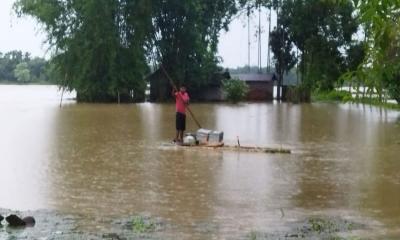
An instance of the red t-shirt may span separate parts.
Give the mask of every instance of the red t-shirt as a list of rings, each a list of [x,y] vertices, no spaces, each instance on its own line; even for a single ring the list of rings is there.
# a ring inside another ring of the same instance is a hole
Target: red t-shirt
[[[186,113],[186,105],[189,101],[189,96],[186,91],[185,93],[178,92],[175,93],[176,103],[176,112],[178,112],[184,114]]]

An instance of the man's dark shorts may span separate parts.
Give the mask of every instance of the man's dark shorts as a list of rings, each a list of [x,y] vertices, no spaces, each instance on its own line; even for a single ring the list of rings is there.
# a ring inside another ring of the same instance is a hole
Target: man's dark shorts
[[[182,113],[178,112],[176,114],[176,130],[179,131],[185,131],[186,127],[186,115]]]

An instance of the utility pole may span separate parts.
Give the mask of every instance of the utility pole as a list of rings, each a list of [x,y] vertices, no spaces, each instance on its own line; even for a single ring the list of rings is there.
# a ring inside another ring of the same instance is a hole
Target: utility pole
[[[261,5],[258,6],[259,10],[259,17],[258,34],[258,69],[259,67],[258,72],[261,73],[262,71],[262,52],[261,35]]]
[[[272,11],[270,7],[269,11],[269,15],[267,17],[269,23],[268,34],[268,45],[267,62],[267,72],[270,73],[271,71],[271,60],[270,56],[271,48],[270,42],[271,26],[271,15]]]
[[[250,56],[251,42],[251,38],[250,34],[251,36],[250,29],[250,7],[249,5],[247,10],[248,24],[248,70],[249,74],[251,70],[250,63]]]

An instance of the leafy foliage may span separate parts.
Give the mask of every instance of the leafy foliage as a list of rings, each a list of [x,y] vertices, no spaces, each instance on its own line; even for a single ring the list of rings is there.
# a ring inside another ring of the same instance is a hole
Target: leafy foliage
[[[25,62],[29,61],[29,55],[28,53],[24,54],[20,51],[11,51],[4,54],[0,52],[0,80],[15,81],[17,81],[16,77],[15,79],[14,71],[17,65],[21,63],[21,62]]]
[[[340,91],[332,90],[334,91],[326,92],[318,92],[314,93],[313,98],[314,100],[319,101],[332,101],[347,102],[352,100],[352,96],[350,92],[346,91]]]
[[[248,86],[245,82],[238,79],[232,79],[228,80],[223,81],[223,88],[226,94],[226,99],[234,103],[240,102],[240,101],[244,100],[247,95],[249,91],[249,87]]]
[[[135,100],[143,99],[146,86],[144,76],[149,70],[148,65],[151,59],[161,63],[178,83],[184,83],[192,89],[207,85],[211,80],[212,74],[216,72],[219,60],[216,56],[219,34],[221,29],[227,29],[228,24],[236,10],[236,2],[228,0],[193,0],[187,1],[173,0],[169,1],[153,0],[122,0],[118,1],[100,0],[75,1],[71,0],[59,1],[40,0],[36,1],[26,0],[18,0],[14,6],[19,15],[29,15],[34,17],[42,24],[45,31],[48,35],[48,41],[55,52],[54,63],[62,76],[59,84],[63,87],[76,90],[79,101],[113,101],[120,95],[128,97],[132,89],[135,94]]]
[[[359,12],[360,20],[365,29],[365,39],[367,48],[364,63],[357,72],[357,75],[364,84],[370,89],[377,89],[379,96],[379,100],[383,100],[382,96],[384,88],[388,89],[390,95],[400,104],[400,28],[400,17],[399,13],[400,7],[400,1],[366,0],[361,1],[357,0],[353,0],[354,5],[356,6]]]
[[[289,86],[287,90],[286,96],[285,96],[287,100],[293,103],[305,102],[309,102],[311,98],[311,94],[309,88],[303,84],[299,84],[301,85],[293,86]]]
[[[274,55],[275,61],[276,63],[275,68],[278,74],[282,76],[285,72],[287,73],[294,67],[297,61],[295,54],[293,50],[293,44],[290,40],[287,32],[280,28],[276,28],[271,32],[270,39],[270,43],[272,51]]]
[[[33,83],[44,82],[51,82],[51,79],[48,73],[49,64],[47,60],[38,57],[32,58],[29,53],[23,53],[20,51],[11,51],[4,54],[0,52],[0,81],[5,81],[11,83],[25,83],[29,82]]]
[[[280,23],[294,45],[300,51],[302,83],[311,88],[317,88],[325,91],[333,89],[335,83],[345,71],[345,56],[340,50],[349,47],[352,42],[352,36],[356,33],[358,26],[356,19],[353,15],[354,9],[350,1],[330,1],[312,0],[308,1],[296,0],[289,0],[283,2],[279,16]]]
[[[178,85],[184,84],[188,87],[190,91],[197,90],[209,84],[212,79],[213,74],[221,70],[216,67],[220,60],[216,56],[220,30],[227,29],[233,15],[236,11],[236,6],[235,1],[227,0],[189,0],[185,1],[177,0],[170,1],[154,1],[153,10],[154,20],[154,36],[152,44],[155,51],[154,55],[157,61],[161,63]]]
[[[59,85],[70,90],[76,89],[79,101],[115,101],[118,96],[123,101],[129,101],[133,91],[136,102],[143,99],[146,85],[144,77],[150,70],[148,66],[152,60],[155,65],[162,64],[178,85],[183,84],[187,85],[190,91],[200,91],[213,81],[213,74],[221,70],[217,67],[220,60],[217,56],[217,49],[220,31],[228,29],[228,25],[236,14],[246,13],[250,14],[256,9],[263,7],[275,9],[278,13],[278,27],[272,32],[270,40],[279,77],[290,70],[298,62],[301,75],[302,90],[308,91],[316,89],[328,93],[345,80],[353,84],[366,86],[369,92],[377,91],[381,100],[387,90],[391,96],[400,102],[400,1],[368,0],[238,0],[234,1],[228,0],[121,0],[117,1],[101,0],[76,1],[72,0],[55,1],[43,0],[16,0],[15,9],[19,16],[24,15],[32,16],[40,22],[48,37],[48,41],[54,54],[51,64],[47,69],[43,67],[44,62],[39,59],[26,61],[27,56],[17,52],[10,53],[0,63],[0,78],[16,80],[15,67],[22,62],[27,62],[32,79],[42,78],[41,73],[51,71]],[[364,31],[365,37],[364,41],[359,41],[354,37],[360,29]]]
[[[28,68],[28,64],[26,62],[22,62],[17,65],[14,71],[15,76],[18,81],[21,82],[26,83],[30,81],[31,79],[31,77],[30,72]]]
[[[59,84],[68,89],[77,91],[78,101],[114,101],[120,94],[124,100],[129,99],[129,93],[133,90],[137,99],[143,98],[145,86],[143,76],[147,69],[145,54],[145,42],[149,36],[151,23],[150,8],[148,1],[142,0],[131,1],[127,0],[116,1],[100,0],[74,1],[70,0],[62,1],[54,1],[40,0],[36,1],[20,0],[15,3],[15,8],[18,14],[31,15],[39,21],[48,35],[48,41],[55,51],[54,61],[61,76]]]
[[[281,97],[281,93],[280,86],[282,86],[283,80],[283,76],[285,72],[288,73],[295,65],[297,61],[295,54],[293,50],[293,44],[289,37],[288,33],[284,29],[279,27],[273,30],[270,35],[270,43],[271,49],[274,55],[276,72],[278,73],[278,99],[282,98]]]

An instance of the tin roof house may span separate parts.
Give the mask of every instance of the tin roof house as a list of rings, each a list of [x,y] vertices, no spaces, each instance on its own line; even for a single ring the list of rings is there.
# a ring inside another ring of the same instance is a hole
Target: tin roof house
[[[231,74],[231,79],[238,79],[245,82],[249,87],[249,92],[246,99],[248,101],[272,101],[273,99],[274,82],[276,78],[275,74],[271,73],[249,73],[247,74]]]

